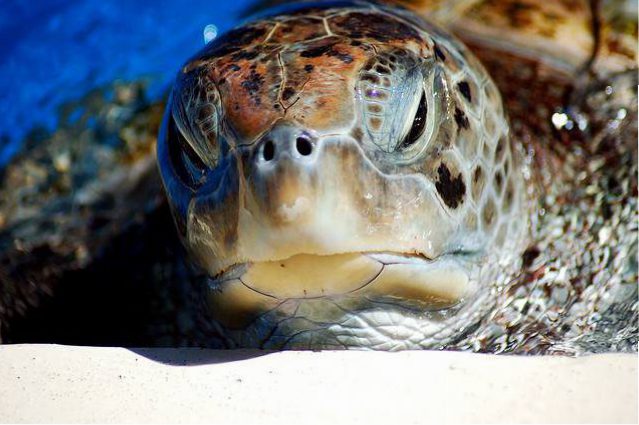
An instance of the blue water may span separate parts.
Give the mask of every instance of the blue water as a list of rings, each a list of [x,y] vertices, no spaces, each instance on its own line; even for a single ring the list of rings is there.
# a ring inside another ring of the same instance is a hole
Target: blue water
[[[150,79],[149,95],[152,99],[161,96],[169,86],[179,66],[192,54],[203,46],[203,27],[211,22],[222,32],[239,23],[240,15],[254,0],[193,0],[189,1],[171,0],[150,1],[146,0],[0,0],[0,168],[20,149],[21,141],[28,131],[38,125],[53,131],[57,124],[57,109],[63,102],[80,98],[90,90],[116,80]]]

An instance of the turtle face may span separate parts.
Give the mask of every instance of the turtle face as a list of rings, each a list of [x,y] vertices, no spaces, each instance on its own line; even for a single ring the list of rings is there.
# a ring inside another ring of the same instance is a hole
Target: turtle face
[[[158,145],[160,169],[180,234],[194,261],[210,274],[210,312],[236,344],[255,346],[307,346],[358,345],[392,347],[443,344],[443,338],[428,338],[451,325],[446,317],[471,315],[482,279],[494,279],[493,266],[503,259],[521,232],[521,220],[513,220],[521,207],[521,191],[498,93],[480,65],[461,45],[424,23],[414,23],[398,11],[369,6],[327,7],[321,9],[299,10],[240,27],[210,44],[181,70],[173,90]],[[379,326],[397,326],[423,329],[410,345],[400,330],[379,341]],[[361,326],[345,325],[351,317],[366,322]]]

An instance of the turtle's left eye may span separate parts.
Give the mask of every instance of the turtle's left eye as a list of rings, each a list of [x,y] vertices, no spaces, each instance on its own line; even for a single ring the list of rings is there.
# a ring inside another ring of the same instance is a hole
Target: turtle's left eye
[[[426,126],[428,108],[424,92],[422,92],[412,125],[408,133],[403,137],[402,141],[398,144],[396,149],[400,151],[405,150],[419,140],[423,134]]]
[[[177,126],[173,117],[169,117],[167,132],[168,138],[168,148],[169,154],[174,170],[181,181],[187,186],[195,191],[205,180],[207,166],[191,146]]]

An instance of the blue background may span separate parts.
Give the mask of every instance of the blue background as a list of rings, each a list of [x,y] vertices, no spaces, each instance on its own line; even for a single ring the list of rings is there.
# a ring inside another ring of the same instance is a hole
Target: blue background
[[[159,1],[139,0],[48,0],[40,1],[18,0],[0,0],[0,159],[0,168],[20,149],[20,143],[29,130],[39,125],[51,131],[56,128],[58,107],[66,101],[78,99],[91,90],[117,80],[129,81],[147,77],[150,81],[149,96],[154,100],[166,91],[179,67],[185,60],[203,46],[203,30],[206,24],[215,24],[221,33],[240,23],[240,17],[255,0],[198,0],[190,1],[168,0]]]

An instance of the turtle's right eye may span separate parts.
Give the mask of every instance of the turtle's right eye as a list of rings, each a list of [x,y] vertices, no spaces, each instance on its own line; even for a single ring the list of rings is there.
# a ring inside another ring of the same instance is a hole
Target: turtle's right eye
[[[205,182],[207,166],[202,160],[191,146],[176,124],[172,115],[169,119],[167,130],[167,138],[168,150],[172,165],[179,179],[187,186],[195,191]]]
[[[405,150],[419,140],[423,134],[426,126],[428,108],[424,91],[422,92],[416,113],[409,131],[404,137],[396,149],[401,150]]]

